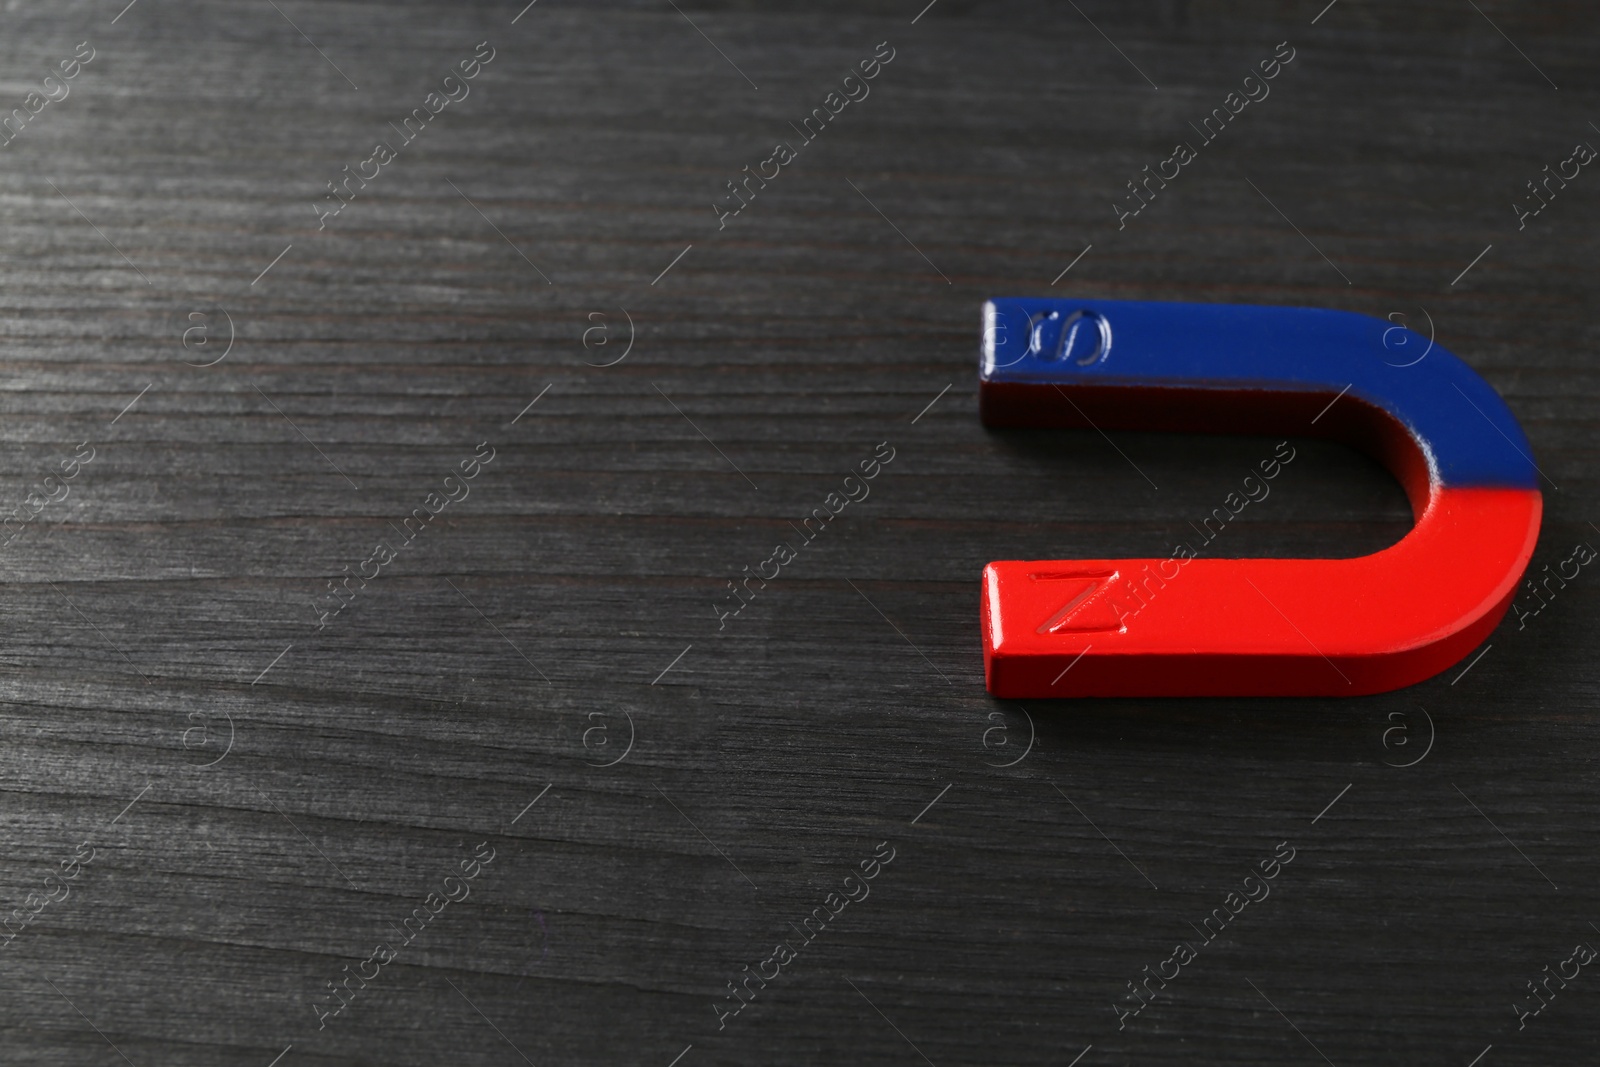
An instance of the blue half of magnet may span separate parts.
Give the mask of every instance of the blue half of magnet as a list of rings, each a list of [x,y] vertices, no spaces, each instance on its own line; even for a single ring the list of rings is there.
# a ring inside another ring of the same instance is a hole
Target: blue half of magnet
[[[1349,397],[1384,412],[1402,426],[1424,454],[1431,482],[1449,487],[1538,488],[1531,447],[1518,422],[1496,391],[1467,365],[1433,341],[1401,325],[1352,312],[1307,308],[1125,301],[1001,298],[986,303],[979,388],[998,394],[1059,392],[1071,403],[1066,387],[1101,394],[1129,391],[1214,391],[1236,397],[1259,394],[1269,408],[1275,396],[1295,399],[1296,421],[1275,423],[1272,430],[1292,433],[1314,398]],[[1194,395],[1194,406],[1204,406],[1208,399]],[[1318,428],[1309,424],[1302,433],[1315,436]],[[1164,428],[1147,421],[1141,428]]]

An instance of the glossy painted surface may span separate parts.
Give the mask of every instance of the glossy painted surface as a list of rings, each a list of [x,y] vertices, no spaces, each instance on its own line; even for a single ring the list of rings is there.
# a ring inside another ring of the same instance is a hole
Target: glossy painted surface
[[[1403,327],[1353,313],[1308,309],[1025,299],[992,300],[986,307],[979,401],[985,424],[1258,433],[1337,437],[1369,452],[1392,469],[1410,494],[1418,525],[1394,547],[1357,559],[1194,559],[1188,546],[1166,559],[1001,561],[984,568],[982,603],[986,682],[1001,697],[1100,695],[1358,695],[1406,686],[1442,671],[1474,649],[1503,617],[1538,539],[1542,502],[1527,437],[1496,392],[1455,356]]]
[[[1202,415],[1207,402],[1197,391],[1258,391],[1272,394],[1271,403],[1343,395],[1381,409],[1407,429],[1444,485],[1538,488],[1529,444],[1514,416],[1491,386],[1443,347],[1395,323],[1354,313],[1324,309],[1142,302],[1044,300],[1015,298],[991,300],[985,308],[980,380],[985,394],[998,384],[1072,389],[1082,386],[1122,387],[1139,390],[1167,387],[1194,391],[1188,402]],[[1162,429],[1162,424],[1146,423],[1139,428]],[[1309,420],[1299,433],[1314,432]],[[1109,340],[1096,352],[1094,341]]]

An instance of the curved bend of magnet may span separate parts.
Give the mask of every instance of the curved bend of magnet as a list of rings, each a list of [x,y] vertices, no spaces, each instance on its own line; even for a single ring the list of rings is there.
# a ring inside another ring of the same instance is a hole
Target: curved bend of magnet
[[[1399,542],[1374,554],[1348,559],[1198,558],[1180,548],[1171,558],[996,561],[984,570],[981,603],[986,685],[998,697],[1292,695],[1350,696],[1391,690],[1429,678],[1455,664],[1485,640],[1509,607],[1537,541],[1543,504],[1527,437],[1499,395],[1461,360],[1406,328],[1359,314],[1319,309],[1168,303],[1007,298],[986,303],[980,373],[980,413],[985,426],[1234,433],[1331,438],[1353,445],[1387,466],[1408,493],[1416,524]]]

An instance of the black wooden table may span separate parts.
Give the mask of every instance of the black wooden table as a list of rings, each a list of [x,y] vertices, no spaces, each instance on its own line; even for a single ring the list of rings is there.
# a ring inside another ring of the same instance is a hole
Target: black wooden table
[[[1355,700],[991,700],[982,687],[976,579],[989,559],[1162,556],[1276,444],[1264,438],[984,431],[975,412],[975,354],[984,297],[1027,294],[1317,305],[1397,317],[1465,358],[1501,391],[1527,429],[1547,483],[1536,571],[1600,540],[1594,496],[1594,277],[1600,174],[1528,189],[1600,136],[1594,10],[1583,2],[1009,3],[534,3],[69,0],[10,4],[0,16],[4,358],[0,387],[0,563],[6,606],[0,661],[0,886],[9,916],[0,970],[0,1062],[10,1065],[673,1064],[1533,1064],[1594,1062],[1600,977],[1581,963],[1597,929],[1597,577],[1589,568],[1455,670],[1405,691]],[[1410,524],[1400,487],[1353,450],[1305,439],[1272,493],[1228,528],[1218,555],[1354,555],[1392,544]],[[868,493],[802,543],[800,527],[864,460],[878,465]],[[1182,141],[1196,156],[1146,199],[1129,192]],[[1265,865],[1271,893],[1230,913],[1224,902]],[[771,568],[780,541],[802,546],[736,601],[728,583]]]

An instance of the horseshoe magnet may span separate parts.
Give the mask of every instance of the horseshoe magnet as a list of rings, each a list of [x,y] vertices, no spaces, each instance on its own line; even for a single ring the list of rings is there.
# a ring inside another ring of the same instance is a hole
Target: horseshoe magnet
[[[1370,555],[1346,559],[1198,559],[1186,544],[1168,558],[991,562],[982,573],[981,616],[987,688],[1002,698],[1093,696],[1351,696],[1402,688],[1442,672],[1484,641],[1506,612],[1537,542],[1543,504],[1529,442],[1500,395],[1461,360],[1402,326],[1354,313],[1321,309],[1005,297],[985,304],[979,408],[985,426],[1236,433],[1335,438],[1371,454],[1398,478],[1410,499],[1416,524],[1398,543]]]

